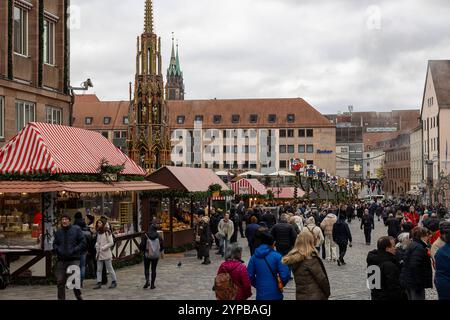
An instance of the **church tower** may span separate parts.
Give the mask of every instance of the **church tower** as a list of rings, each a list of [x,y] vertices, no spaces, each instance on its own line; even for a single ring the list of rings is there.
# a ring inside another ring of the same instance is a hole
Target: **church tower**
[[[154,33],[153,26],[153,8],[152,0],[146,0],[145,7],[145,14],[144,33],[137,40],[136,72],[134,90],[134,98],[130,104],[129,119],[129,129],[128,148],[130,157],[138,164],[150,173],[163,166],[170,164],[170,132],[168,126],[168,118],[167,109],[164,98],[164,88],[163,77],[161,71],[162,66],[161,59],[161,39]]]
[[[184,100],[184,89],[183,74],[180,67],[180,64],[178,48],[178,43],[176,46],[176,55],[175,57],[174,38],[172,33],[172,50],[170,64],[167,70],[167,75],[166,92],[165,90],[166,96],[166,100]]]

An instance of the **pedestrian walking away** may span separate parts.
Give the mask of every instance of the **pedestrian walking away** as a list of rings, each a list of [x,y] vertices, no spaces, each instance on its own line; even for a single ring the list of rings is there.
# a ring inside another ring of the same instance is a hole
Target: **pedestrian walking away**
[[[338,220],[333,226],[333,241],[338,245],[339,249],[339,257],[337,262],[339,266],[346,264],[344,260],[345,255],[347,251],[348,246],[352,247],[352,236],[348,225],[345,220],[347,220],[345,216],[341,215]]]
[[[369,210],[367,209],[366,208],[363,216],[361,220],[361,230],[364,230],[366,245],[370,245],[371,243],[371,234],[375,227],[374,222],[374,217],[370,215]]]
[[[140,249],[144,254],[144,269],[145,283],[143,288],[146,289],[149,287],[152,289],[155,289],[156,273],[158,262],[164,249],[164,243],[162,237],[158,234],[156,225],[150,224],[149,228],[147,233],[142,236],[140,245]],[[150,281],[150,265],[151,267],[151,284]]]

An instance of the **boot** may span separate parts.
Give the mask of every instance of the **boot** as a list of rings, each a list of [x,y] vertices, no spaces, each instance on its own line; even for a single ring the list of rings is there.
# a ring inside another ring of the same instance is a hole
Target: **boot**
[[[205,258],[203,262],[202,263],[203,265],[207,265],[211,264],[211,262],[209,258]]]
[[[117,282],[116,281],[112,281],[111,285],[110,285],[109,289],[113,289],[117,287]]]
[[[156,288],[155,286],[156,274],[152,273],[151,278],[151,285],[150,289],[154,289]]]
[[[97,283],[97,285],[92,289],[100,289],[102,287],[102,283],[101,282]]]
[[[143,288],[144,289],[148,289],[146,288],[150,287],[150,283],[149,283],[148,279],[147,279],[145,284]]]

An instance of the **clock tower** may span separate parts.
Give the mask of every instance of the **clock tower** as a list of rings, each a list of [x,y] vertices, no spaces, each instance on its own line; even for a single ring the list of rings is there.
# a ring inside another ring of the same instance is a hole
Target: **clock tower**
[[[144,32],[137,40],[136,73],[134,87],[134,97],[131,102],[129,113],[129,124],[128,147],[130,157],[138,164],[150,173],[158,169],[163,166],[170,164],[170,132],[168,126],[168,117],[166,104],[164,98],[164,86],[163,77],[161,71],[162,66],[161,59],[161,38],[154,33],[153,24],[153,5],[151,0],[146,0],[145,7],[145,15]]]

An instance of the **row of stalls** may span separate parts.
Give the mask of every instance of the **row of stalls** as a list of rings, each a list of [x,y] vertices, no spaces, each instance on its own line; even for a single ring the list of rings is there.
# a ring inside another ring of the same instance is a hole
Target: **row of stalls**
[[[163,168],[149,176],[146,172],[99,133],[71,127],[38,123],[30,123],[4,147],[0,151],[0,253],[6,255],[12,277],[48,277],[52,269],[52,256],[53,236],[63,214],[75,215],[79,211],[84,217],[88,214],[94,217],[93,225],[102,216],[106,216],[115,236],[114,260],[128,260],[138,255],[140,238],[154,219],[159,220],[165,237],[168,241],[167,246],[180,245],[194,240],[192,209],[180,207],[180,200],[172,197],[165,198],[156,195],[177,195],[170,188],[186,190],[183,194],[197,190],[192,186],[199,182],[187,183],[194,176],[201,178],[202,174],[184,171],[185,168]],[[219,178],[215,180],[211,176],[210,183],[221,182]]]

